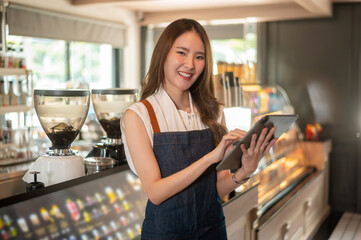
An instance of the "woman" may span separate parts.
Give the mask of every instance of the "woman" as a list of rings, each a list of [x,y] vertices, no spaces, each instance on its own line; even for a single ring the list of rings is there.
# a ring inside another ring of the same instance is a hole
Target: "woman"
[[[225,225],[220,196],[224,196],[236,188],[256,170],[259,161],[269,150],[273,145],[276,139],[267,144],[276,129],[274,128],[268,132],[265,128],[257,141],[254,134],[250,148],[246,149],[241,145],[243,153],[242,162],[243,166],[236,173],[232,174],[228,171],[216,172],[216,164],[233,148],[232,143],[240,139],[245,135],[245,131],[235,130],[227,133],[223,113],[220,104],[213,95],[212,74],[212,54],[209,40],[203,27],[196,21],[189,19],[181,19],[173,22],[164,30],[155,47],[148,72],[142,92],[141,101],[131,106],[125,113],[122,119],[122,128],[124,144],[128,162],[132,170],[137,173],[142,183],[143,189],[149,198],[142,228],[142,239],[227,239]]]

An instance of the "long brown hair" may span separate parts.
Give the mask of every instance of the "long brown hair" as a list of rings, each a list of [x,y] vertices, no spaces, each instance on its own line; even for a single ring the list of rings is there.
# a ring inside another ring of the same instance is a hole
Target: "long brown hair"
[[[179,19],[168,25],[161,35],[155,47],[152,57],[148,73],[145,77],[141,95],[141,100],[145,99],[149,96],[156,92],[165,81],[164,72],[164,64],[171,48],[176,39],[185,32],[192,31],[196,32],[200,37],[205,47],[205,66],[202,73],[189,90],[199,113],[202,121],[205,124],[210,128],[213,133],[213,137],[215,145],[219,143],[223,135],[227,132],[226,128],[217,121],[220,114],[220,104],[214,96],[213,75],[213,66],[212,53],[209,39],[205,30],[197,21],[190,19]]]

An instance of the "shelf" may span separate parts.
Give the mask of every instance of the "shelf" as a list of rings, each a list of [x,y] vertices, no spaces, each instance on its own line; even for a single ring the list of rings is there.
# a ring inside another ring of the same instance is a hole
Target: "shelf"
[[[0,76],[16,76],[25,75],[27,74],[27,70],[26,69],[18,68],[0,68]]]
[[[11,172],[0,172],[0,182],[2,181],[6,181],[7,179],[7,181],[12,178],[22,178],[22,176],[26,173],[27,169],[25,171],[25,169],[21,171]]]
[[[12,158],[7,159],[4,159],[0,160],[0,168],[3,167],[9,167],[11,165],[21,164],[22,163],[32,162],[36,159],[20,158]]]
[[[0,114],[10,113],[15,112],[25,112],[29,111],[34,107],[30,106],[8,106],[6,107],[0,107]]]

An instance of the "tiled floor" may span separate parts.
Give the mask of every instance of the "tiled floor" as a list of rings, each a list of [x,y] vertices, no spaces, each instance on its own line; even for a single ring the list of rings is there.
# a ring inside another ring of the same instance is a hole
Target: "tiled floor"
[[[348,212],[345,212],[340,219],[337,224],[329,239],[332,240],[361,240],[361,214]]]
[[[313,240],[328,240],[330,237],[335,228],[343,214],[343,212],[339,212],[331,211],[331,213],[330,214],[322,224],[315,235],[312,239]]]

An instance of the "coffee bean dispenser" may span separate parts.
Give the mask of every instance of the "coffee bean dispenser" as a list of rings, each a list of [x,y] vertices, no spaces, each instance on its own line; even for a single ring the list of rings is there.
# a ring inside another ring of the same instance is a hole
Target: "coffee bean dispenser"
[[[38,179],[47,186],[86,175],[85,174],[83,158],[70,148],[72,143],[79,133],[83,125],[88,113],[90,102],[90,90],[44,90],[36,89],[34,92],[34,107],[40,123],[46,134],[51,141],[52,145],[45,155],[39,157],[30,168],[28,172],[24,175],[23,180],[28,183],[33,181],[33,176],[29,173],[34,172],[41,172]]]
[[[111,158],[115,159],[117,165],[122,165],[126,163],[126,161],[123,144],[121,140],[122,133],[120,127],[120,120],[126,108],[137,101],[138,93],[138,89],[130,89],[112,88],[110,89],[92,89],[91,96],[95,113],[100,124],[106,133],[106,137],[102,138],[101,142],[95,145],[86,157],[85,161],[93,162],[94,158],[96,158],[98,162],[100,158]]]

